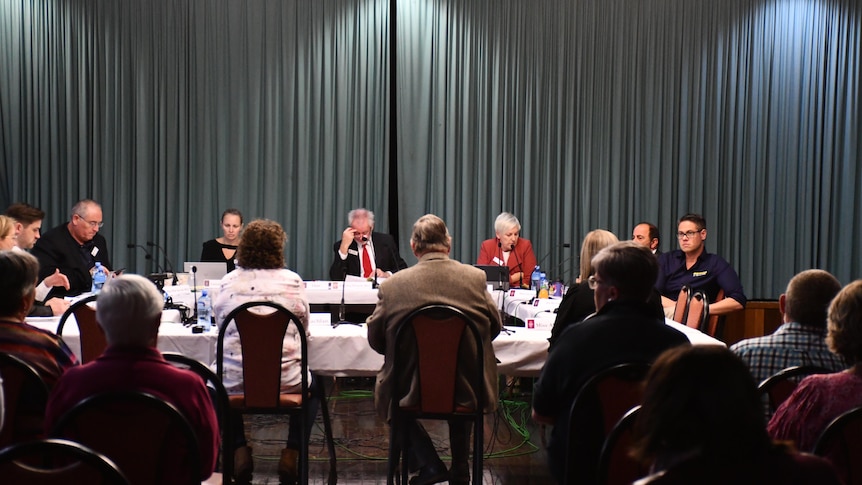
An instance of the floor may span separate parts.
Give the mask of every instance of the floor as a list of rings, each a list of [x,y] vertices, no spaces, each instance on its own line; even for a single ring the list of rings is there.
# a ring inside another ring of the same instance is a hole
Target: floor
[[[373,380],[369,378],[340,378],[327,383],[329,398],[328,402],[336,445],[337,467],[337,481],[329,478],[329,464],[320,417],[311,435],[310,458],[310,483],[323,484],[377,484],[386,482],[388,442],[388,426],[376,416],[373,404]],[[515,387],[502,392],[503,398],[496,414],[486,416],[484,473],[483,480],[484,484],[553,484],[546,465],[546,458],[541,439],[542,432],[530,418],[530,396]],[[246,418],[246,427],[255,462],[254,484],[278,484],[277,463],[287,433],[286,418],[266,416],[251,416]],[[447,462],[448,446],[448,430],[445,422],[428,421],[425,426],[433,438],[442,459]]]

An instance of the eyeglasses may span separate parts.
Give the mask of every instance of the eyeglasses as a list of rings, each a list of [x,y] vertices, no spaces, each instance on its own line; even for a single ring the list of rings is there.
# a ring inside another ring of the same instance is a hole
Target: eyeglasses
[[[695,231],[677,232],[677,238],[680,239],[688,238],[689,239],[693,238],[695,235],[699,234],[702,230]]]
[[[92,228],[102,228],[105,222],[88,221],[81,216],[77,214],[76,213],[76,217],[77,217],[88,224]]]
[[[588,280],[588,285],[591,290],[595,290],[600,284],[604,284],[604,282],[600,280],[599,280],[594,276],[589,276],[587,282]]]

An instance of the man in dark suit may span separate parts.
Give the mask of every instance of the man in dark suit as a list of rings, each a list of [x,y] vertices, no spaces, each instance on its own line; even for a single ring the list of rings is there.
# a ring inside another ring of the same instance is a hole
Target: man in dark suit
[[[382,370],[378,373],[375,391],[375,401],[378,415],[388,420],[392,390],[391,383],[397,376],[397,370],[392,368],[395,351],[395,332],[398,326],[411,312],[430,304],[450,305],[460,309],[475,323],[482,337],[484,353],[484,389],[486,401],[485,413],[496,410],[498,377],[495,356],[491,341],[502,331],[498,309],[486,289],[485,274],[482,270],[449,259],[451,239],[445,224],[438,216],[428,214],[422,217],[414,224],[410,247],[419,260],[418,264],[394,275],[380,285],[376,308],[367,321],[369,343],[372,348],[385,356]],[[409,462],[411,471],[419,470],[419,475],[410,480],[410,485],[425,485],[448,480],[456,484],[468,484],[469,478],[470,423],[450,422],[449,427],[452,467],[449,472],[436,453],[433,443],[419,422],[413,420],[406,431],[411,443]],[[475,406],[475,391],[471,388],[459,388],[455,393],[458,405]],[[416,404],[420,393],[415,378],[411,387],[401,404],[409,405]],[[409,356],[404,369],[414,369],[416,355]],[[461,367],[459,381],[466,381],[469,370]]]
[[[351,210],[348,214],[349,226],[342,232],[342,239],[333,243],[334,259],[330,268],[330,280],[342,280],[348,275],[363,277],[367,279],[385,278],[400,270],[405,269],[407,265],[400,255],[394,239],[388,234],[374,232],[374,213],[364,208]]]
[[[50,276],[58,270],[68,278],[70,288],[54,287],[48,297],[73,296],[90,290],[92,283],[92,270],[99,261],[106,271],[110,271],[111,264],[105,238],[98,233],[103,224],[101,206],[93,200],[84,199],[73,205],[70,221],[59,225],[46,232],[36,242],[31,252],[40,261],[39,280]]]
[[[657,255],[661,253],[661,252],[658,248],[660,241],[659,229],[653,224],[648,222],[640,222],[633,228],[632,241],[638,244],[646,247],[650,249],[652,253]]]

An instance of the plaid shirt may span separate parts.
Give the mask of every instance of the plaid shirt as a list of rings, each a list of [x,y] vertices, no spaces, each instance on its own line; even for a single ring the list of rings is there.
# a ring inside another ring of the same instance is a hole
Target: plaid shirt
[[[734,344],[731,348],[748,366],[757,384],[785,368],[793,366],[812,365],[823,367],[837,372],[845,369],[849,366],[841,357],[831,352],[825,342],[826,330],[819,328],[794,322],[789,322],[781,325],[773,334],[761,337],[744,340]]]

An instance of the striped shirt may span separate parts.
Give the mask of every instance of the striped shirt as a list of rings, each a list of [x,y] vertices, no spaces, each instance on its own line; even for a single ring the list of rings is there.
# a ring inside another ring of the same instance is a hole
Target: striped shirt
[[[7,321],[0,321],[0,352],[7,353],[20,358],[35,368],[48,386],[52,387],[63,372],[68,368],[78,364],[76,357],[63,341],[56,335],[24,323],[19,323]]]

